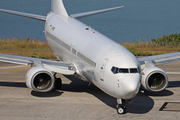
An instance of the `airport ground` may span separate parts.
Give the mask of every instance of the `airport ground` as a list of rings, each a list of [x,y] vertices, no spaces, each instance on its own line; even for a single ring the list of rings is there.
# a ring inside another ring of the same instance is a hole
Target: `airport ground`
[[[63,76],[59,74],[57,75],[62,78],[63,87],[62,90],[54,90],[50,92],[46,93],[39,93],[32,90],[26,87],[25,82],[25,77],[26,71],[30,68],[25,66],[12,64],[8,64],[0,62],[0,120],[11,120],[9,119],[18,120],[81,120],[118,120],[118,119],[122,120],[126,119],[131,120],[178,120],[180,115],[180,62],[171,63],[169,64],[159,66],[168,73],[169,81],[169,87],[165,90],[161,92],[155,93],[144,92],[143,90],[139,92],[137,96],[133,100],[132,104],[127,105],[127,114],[121,115],[117,114],[116,109],[116,99],[106,94],[93,85],[78,79],[67,76]],[[177,72],[176,75],[172,73]]]

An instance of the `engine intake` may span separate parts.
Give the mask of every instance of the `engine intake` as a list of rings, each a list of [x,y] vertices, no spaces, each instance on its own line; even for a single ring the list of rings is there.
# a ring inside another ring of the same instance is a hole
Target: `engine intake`
[[[52,90],[54,86],[55,79],[53,73],[46,69],[45,68],[33,67],[34,68],[29,69],[27,73],[26,74],[26,85],[30,88],[36,91],[41,92],[47,92]]]
[[[168,85],[168,78],[166,74],[162,69],[155,67],[149,67],[151,68],[147,68],[143,69],[142,74],[143,74],[142,77],[142,86],[147,90],[151,92],[158,92],[164,90]]]

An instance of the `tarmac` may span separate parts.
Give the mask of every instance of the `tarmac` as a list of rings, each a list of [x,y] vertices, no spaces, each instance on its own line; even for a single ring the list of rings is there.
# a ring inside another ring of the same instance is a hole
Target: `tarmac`
[[[116,107],[116,99],[106,94],[99,89],[95,86],[93,84],[89,85],[89,83],[70,76],[65,76],[58,74],[59,77],[61,77],[63,85],[62,86],[62,90],[54,90],[50,92],[46,93],[41,93],[33,91],[26,87],[25,80],[25,76],[27,71],[30,67],[20,65],[10,64],[0,62],[0,120],[64,120],[119,120],[117,119],[124,120],[126,119],[131,120],[166,120],[164,119],[173,120],[178,120],[180,115],[180,62],[176,62],[168,64],[157,66],[164,70],[168,73],[169,81],[169,86],[164,91],[155,93],[150,93],[143,90],[140,90],[137,96],[133,100],[132,104],[127,105],[127,113],[123,115],[117,114]]]

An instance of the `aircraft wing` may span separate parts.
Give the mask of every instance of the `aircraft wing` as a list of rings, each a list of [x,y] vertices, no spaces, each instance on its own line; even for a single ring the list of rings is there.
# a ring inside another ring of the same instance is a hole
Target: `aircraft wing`
[[[26,65],[36,66],[43,67],[51,71],[67,75],[73,75],[76,71],[74,65],[70,63],[67,63],[59,61],[52,60],[42,59],[29,57],[19,56],[14,55],[0,54],[0,61],[3,62],[13,63],[17,64]]]
[[[144,57],[137,58],[141,65],[149,63],[152,63],[156,65],[164,64],[172,62],[180,61],[180,52],[175,52],[177,53],[170,53],[166,54],[156,55],[152,56]]]
[[[39,20],[46,21],[46,16],[39,15],[27,13],[15,11],[3,9],[0,9],[0,12],[2,12],[16,15],[30,18]]]
[[[124,8],[124,6],[117,6],[119,7],[115,7],[106,9],[98,10],[87,12],[79,13],[70,15],[70,16],[75,18],[78,19],[90,16],[102,13],[114,10],[122,8]]]
[[[87,12],[79,13],[70,15],[70,16],[75,18],[78,19],[94,15],[110,11],[122,8],[124,8],[124,6],[117,6],[119,7],[115,7],[106,9],[98,10]],[[22,12],[15,11],[3,9],[0,9],[0,12],[2,12],[16,15],[30,18],[39,20],[46,21],[46,16],[39,15],[33,14]]]

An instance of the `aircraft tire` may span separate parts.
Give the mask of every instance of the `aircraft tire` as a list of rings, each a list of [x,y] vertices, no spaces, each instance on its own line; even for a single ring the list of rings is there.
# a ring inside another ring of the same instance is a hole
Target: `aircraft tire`
[[[117,109],[117,113],[120,114],[125,114],[126,112],[126,107],[121,105],[119,105]]]

